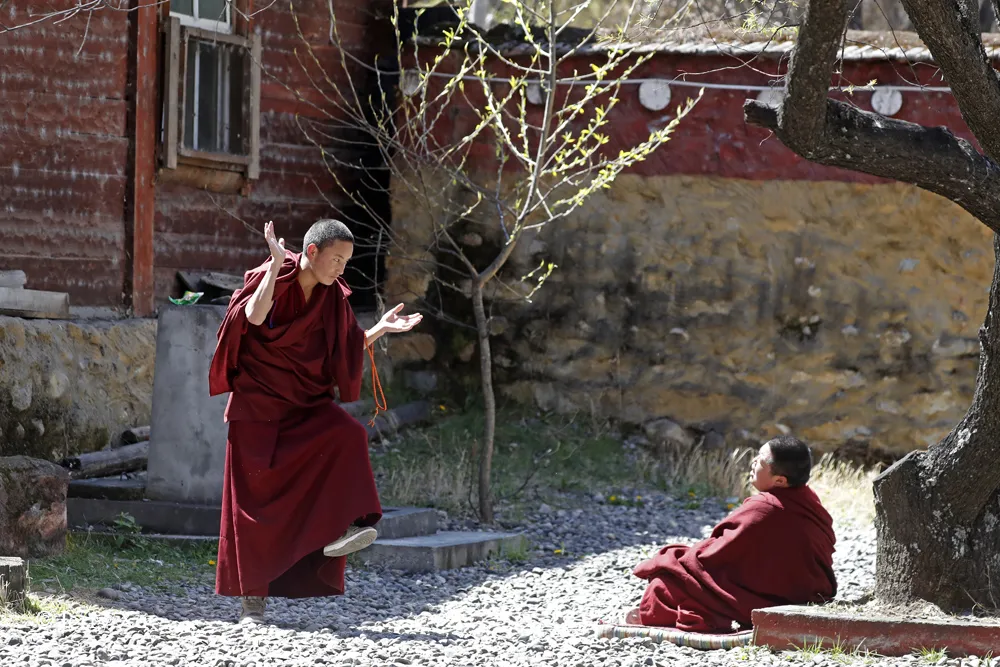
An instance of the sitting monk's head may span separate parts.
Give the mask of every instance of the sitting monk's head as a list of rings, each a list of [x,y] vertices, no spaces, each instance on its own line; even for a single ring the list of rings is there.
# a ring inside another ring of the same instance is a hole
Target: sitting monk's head
[[[303,269],[312,270],[320,284],[331,285],[344,273],[347,263],[353,255],[354,243],[354,236],[345,224],[336,220],[326,219],[315,222],[306,233],[303,239]]]
[[[757,490],[762,492],[777,488],[791,488],[803,486],[809,481],[812,465],[812,455],[808,446],[797,438],[790,436],[779,436],[769,441],[762,446],[752,463],[752,484]]]

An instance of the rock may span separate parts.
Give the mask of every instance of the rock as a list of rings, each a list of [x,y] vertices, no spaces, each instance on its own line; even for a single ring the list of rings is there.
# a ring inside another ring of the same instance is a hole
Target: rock
[[[489,318],[487,325],[490,336],[498,336],[503,334],[508,329],[509,323],[507,318],[500,316],[494,316]]]
[[[121,592],[112,588],[104,588],[97,591],[97,596],[100,597],[111,600],[119,600],[121,597]]]
[[[70,474],[61,467],[49,462],[22,456],[0,457],[0,553],[14,556],[35,558],[60,554],[64,548],[67,531],[66,501]]]
[[[690,449],[695,443],[695,438],[685,429],[674,421],[667,419],[658,419],[643,425],[644,434],[655,444],[684,449]]]
[[[461,238],[461,244],[470,247],[478,247],[483,244],[483,240],[482,236],[473,232],[464,234]]]
[[[458,354],[459,359],[463,362],[467,362],[471,361],[476,350],[476,345],[474,342],[470,342],[461,349]]]
[[[413,389],[423,394],[428,394],[437,390],[438,386],[438,373],[431,371],[405,371],[403,375],[406,388]]]
[[[433,359],[436,353],[436,343],[434,337],[429,334],[411,332],[405,335],[396,337],[391,341],[390,352],[393,363],[417,361],[429,361]]]
[[[30,380],[23,380],[12,385],[9,390],[11,403],[11,407],[18,412],[22,412],[26,410],[31,406],[32,400],[32,385]]]
[[[726,445],[726,440],[725,436],[715,430],[709,431],[704,435],[701,445],[705,450],[714,450],[723,449]]]

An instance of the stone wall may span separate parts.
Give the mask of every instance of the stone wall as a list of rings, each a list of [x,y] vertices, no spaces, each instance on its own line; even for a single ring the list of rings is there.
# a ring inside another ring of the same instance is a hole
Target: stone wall
[[[149,424],[155,353],[156,322],[152,320],[76,321],[27,320],[0,316],[0,456],[25,455],[56,461],[69,454],[100,449],[127,427]]]
[[[592,412],[638,424],[665,417],[700,430],[726,434],[731,443],[742,428],[762,437],[789,430],[827,451],[849,442],[901,453],[936,442],[961,418],[972,397],[978,358],[977,331],[984,317],[993,263],[990,232],[960,208],[936,196],[908,186],[820,181],[756,181],[700,176],[624,176],[565,222],[521,243],[503,275],[512,284],[544,259],[559,267],[529,305],[503,296],[493,301],[494,314],[507,320],[492,341],[503,394],[550,410]],[[402,188],[395,188],[393,224],[410,246],[388,264],[390,297],[417,302],[434,291],[408,257],[421,258],[428,224]],[[474,337],[454,326],[433,325],[393,349],[396,362],[413,367],[437,364],[475,375]],[[472,225],[463,238],[482,239],[486,255],[498,244],[486,227]]]

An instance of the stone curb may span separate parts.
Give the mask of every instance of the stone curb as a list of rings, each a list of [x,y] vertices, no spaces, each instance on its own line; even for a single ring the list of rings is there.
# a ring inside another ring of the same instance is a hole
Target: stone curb
[[[927,619],[904,619],[827,613],[822,607],[782,606],[752,611],[755,646],[766,646],[775,651],[793,650],[822,643],[823,648],[832,648],[836,645],[845,651],[858,649],[888,657],[907,656],[924,649],[946,649],[948,657],[986,656],[1000,647],[1000,625],[963,622],[960,617],[947,621]]]

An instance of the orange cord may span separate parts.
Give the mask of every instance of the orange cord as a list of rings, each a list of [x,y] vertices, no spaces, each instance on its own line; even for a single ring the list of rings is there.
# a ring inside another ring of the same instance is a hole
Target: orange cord
[[[380,411],[387,411],[387,404],[378,374],[374,357],[373,344],[367,348],[371,363],[372,377],[373,395],[375,403],[375,413],[368,425],[374,427],[375,421]],[[381,406],[379,402],[379,394],[381,394]]]

